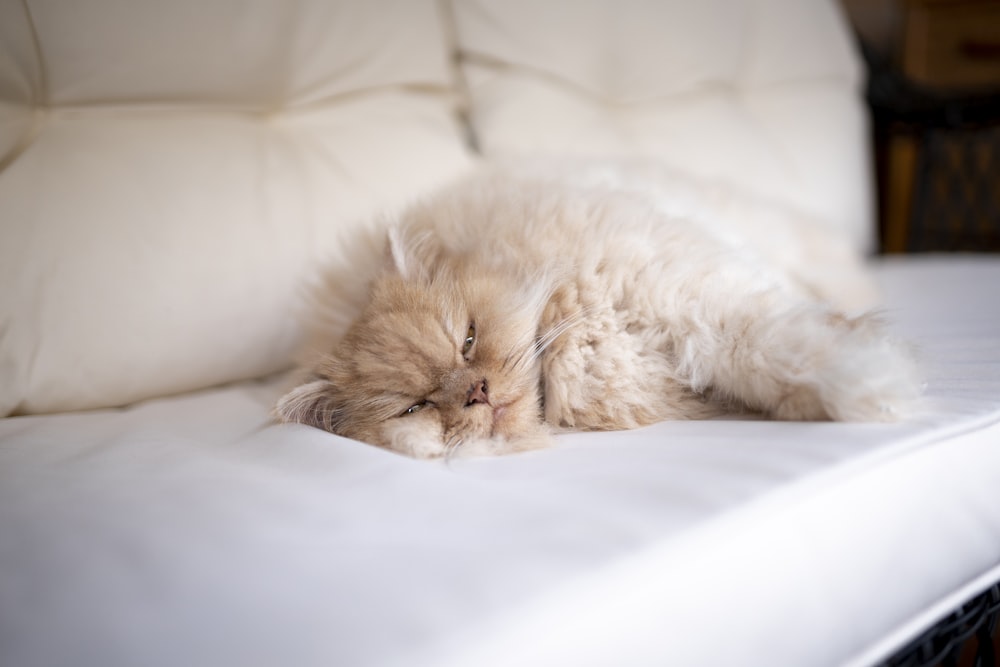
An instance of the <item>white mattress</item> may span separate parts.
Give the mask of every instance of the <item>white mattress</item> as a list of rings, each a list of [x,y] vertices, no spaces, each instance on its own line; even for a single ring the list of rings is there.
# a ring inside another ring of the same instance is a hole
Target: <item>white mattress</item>
[[[892,320],[922,347],[929,371],[928,408],[916,420],[895,425],[798,424],[744,421],[665,423],[633,432],[565,436],[554,449],[497,459],[420,462],[300,426],[269,426],[266,416],[278,382],[249,383],[108,411],[0,420],[0,664],[11,667],[33,665],[604,665],[866,665],[883,658],[950,608],[1000,577],[1000,260],[968,257],[895,260],[878,267]]]

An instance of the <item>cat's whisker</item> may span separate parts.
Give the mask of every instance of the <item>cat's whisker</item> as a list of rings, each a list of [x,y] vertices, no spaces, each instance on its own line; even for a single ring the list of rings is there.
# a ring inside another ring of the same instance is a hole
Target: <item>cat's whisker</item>
[[[451,436],[445,443],[444,459],[446,464],[450,463],[452,458],[463,443],[463,439],[456,433]]]
[[[589,316],[591,308],[585,307],[578,313],[570,317],[565,318],[536,340],[531,351],[529,362],[533,363],[556,339],[568,330],[576,326]]]
[[[577,313],[572,316],[565,318],[555,326],[540,339],[540,342],[545,341],[544,346],[546,347],[559,336],[567,330],[578,325],[592,315],[593,308],[589,306],[585,306]]]
[[[520,371],[531,364],[535,347],[535,341],[525,342],[519,345],[517,350],[512,353],[513,362],[512,367],[512,371]]]
[[[511,345],[509,350],[502,363],[501,370],[506,371],[512,368],[520,368],[529,352],[534,349],[535,341],[530,338],[516,341]]]
[[[321,425],[327,431],[333,432],[333,420],[332,418],[335,413],[335,409],[325,406],[316,406],[307,411],[313,418],[313,422]]]
[[[502,362],[500,369],[502,373],[507,371],[509,369],[514,357],[517,351],[513,348],[509,349]]]

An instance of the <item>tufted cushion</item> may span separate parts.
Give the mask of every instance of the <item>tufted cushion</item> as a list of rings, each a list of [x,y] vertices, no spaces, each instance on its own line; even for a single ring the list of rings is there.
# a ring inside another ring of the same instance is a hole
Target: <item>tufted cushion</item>
[[[859,74],[844,24],[832,0],[664,0],[656,3],[642,0],[454,0],[454,12],[476,139],[486,156],[538,153],[651,156],[673,166],[718,182],[730,183],[807,211],[844,230],[859,249],[870,246],[871,199],[865,146],[866,122],[857,92]]]
[[[336,262],[353,230],[377,210],[393,207],[464,169],[470,160],[452,110],[452,77],[439,6],[434,0],[246,2],[236,11],[227,3],[181,0],[146,2],[29,0],[0,6],[0,414],[65,410],[111,405],[260,375],[286,366],[299,333],[295,318],[301,282],[321,260]]]

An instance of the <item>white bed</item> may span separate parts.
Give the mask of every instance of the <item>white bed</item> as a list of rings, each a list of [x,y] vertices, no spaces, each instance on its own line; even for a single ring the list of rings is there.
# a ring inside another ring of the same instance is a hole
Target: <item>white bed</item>
[[[873,665],[885,660],[951,610],[1000,581],[1000,258],[974,256],[906,257],[876,261],[889,321],[920,347],[928,371],[927,403],[913,419],[887,425],[728,420],[658,424],[638,431],[566,435],[552,449],[502,458],[420,462],[306,427],[271,424],[269,414],[302,331],[294,316],[300,287],[322,263],[342,261],[365,222],[487,158],[525,153],[640,156],[807,210],[865,250],[873,248],[872,189],[859,64],[836,6],[830,0],[714,1],[352,0],[248,3],[239,13],[225,3],[24,0],[0,3],[0,414],[0,517],[0,665],[6,667],[230,665]]]
[[[252,382],[108,411],[0,420],[0,662],[6,665],[383,665],[627,664],[868,665],[883,659],[942,615],[1000,578],[1000,311],[990,287],[1000,282],[1000,261],[964,257],[888,260],[877,267],[891,318],[921,347],[929,370],[928,409],[921,418],[895,425],[797,424],[750,421],[666,423],[629,433],[565,435],[554,449],[503,458],[424,463],[298,425],[270,425],[267,417],[278,381]]]

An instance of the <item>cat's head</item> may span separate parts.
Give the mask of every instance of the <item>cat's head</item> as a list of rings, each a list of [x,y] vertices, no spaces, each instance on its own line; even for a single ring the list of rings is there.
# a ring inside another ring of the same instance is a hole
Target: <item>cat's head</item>
[[[536,354],[539,321],[548,295],[543,281],[520,275],[516,269],[490,260],[447,250],[430,234],[406,238],[390,233],[385,269],[373,280],[368,303],[340,341],[308,369],[308,379],[279,400],[276,411],[282,421],[298,422],[418,457],[443,456],[472,443],[481,450],[486,442],[499,452],[516,447],[519,440],[538,438],[541,432],[540,364]]]

